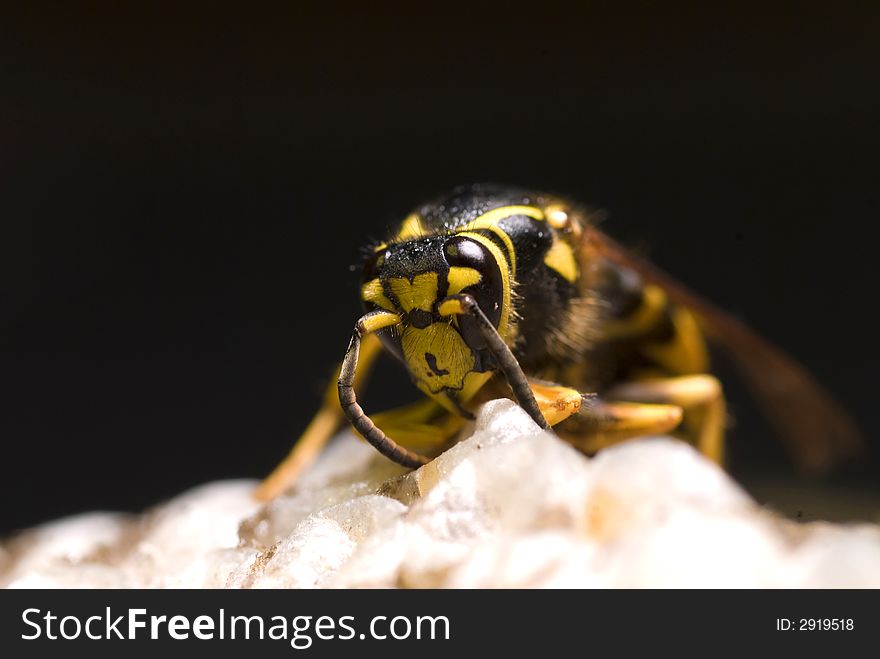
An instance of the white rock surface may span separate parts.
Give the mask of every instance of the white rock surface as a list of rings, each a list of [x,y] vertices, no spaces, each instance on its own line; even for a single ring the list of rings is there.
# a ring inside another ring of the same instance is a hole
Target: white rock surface
[[[540,431],[521,409],[508,401],[492,401],[484,407],[471,437],[419,470],[408,475],[349,434],[341,435],[291,493],[263,507],[251,498],[255,481],[226,481],[198,487],[140,516],[96,512],[58,521],[26,531],[0,545],[0,585],[7,587],[754,587],[880,587],[880,525],[797,524],[762,509],[721,470],[681,442],[663,438],[629,442],[588,459],[553,436]]]

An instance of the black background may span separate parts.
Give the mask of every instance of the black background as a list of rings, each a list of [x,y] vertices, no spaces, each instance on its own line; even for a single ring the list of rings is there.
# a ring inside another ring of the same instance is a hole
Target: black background
[[[0,21],[0,360],[1,532],[89,508],[138,509],[204,481],[230,477],[261,477],[283,456],[319,402],[322,385],[343,353],[358,310],[356,264],[366,239],[380,237],[415,204],[461,182],[501,181],[568,194],[608,211],[607,232],[648,252],[663,268],[742,317],[806,363],[853,412],[869,438],[879,436],[874,371],[877,353],[870,319],[876,302],[878,194],[878,15],[842,9],[830,13],[742,10],[737,14],[681,8],[616,15],[596,11],[577,14],[541,3],[526,13],[458,8],[444,3],[437,13],[404,14],[400,9],[225,15],[56,8]],[[731,441],[731,468],[737,473],[790,467],[738,383],[728,385],[737,422]],[[837,476],[876,483],[876,460],[867,459]]]

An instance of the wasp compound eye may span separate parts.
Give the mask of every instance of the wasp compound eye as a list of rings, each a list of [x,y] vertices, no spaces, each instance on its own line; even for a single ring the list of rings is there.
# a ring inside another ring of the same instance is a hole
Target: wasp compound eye
[[[475,268],[479,270],[491,256],[484,247],[472,239],[462,236],[457,236],[450,238],[446,243],[445,250],[447,261],[450,266],[463,266]]]
[[[501,319],[503,292],[503,283],[500,267],[508,268],[506,263],[499,264],[491,251],[484,245],[469,237],[458,235],[447,240],[444,251],[449,268],[449,282],[448,295],[466,292],[474,298],[487,318],[497,327]]]

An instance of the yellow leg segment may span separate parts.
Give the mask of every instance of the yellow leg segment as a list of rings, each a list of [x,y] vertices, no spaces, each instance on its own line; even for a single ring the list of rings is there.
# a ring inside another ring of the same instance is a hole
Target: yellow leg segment
[[[649,379],[619,384],[608,395],[614,398],[676,405],[684,410],[684,432],[701,453],[719,464],[723,464],[724,452],[724,431],[726,419],[726,403],[720,383],[715,377],[705,374],[699,374],[660,379]]]
[[[291,487],[302,472],[312,464],[344,420],[338,397],[337,382],[340,370],[338,367],[325,393],[322,405],[318,412],[287,456],[258,487],[253,495],[260,501],[269,501]],[[361,388],[382,348],[380,340],[374,335],[369,334],[362,340],[359,365],[355,381],[355,389]]]
[[[676,405],[594,400],[585,411],[558,429],[559,435],[585,453],[592,454],[606,447],[637,437],[668,433],[682,422],[682,408]]]
[[[387,435],[406,448],[431,455],[444,447],[464,425],[466,419],[451,413],[434,400],[426,398],[420,401],[403,407],[382,412],[372,415],[373,422]]]
[[[447,446],[466,423],[466,419],[456,414],[452,413],[433,399],[426,398],[420,401],[403,407],[381,412],[371,416],[374,423],[398,443],[407,448],[432,456]],[[529,383],[541,411],[547,421],[553,426],[579,411],[582,401],[582,396],[576,389],[537,381],[529,379]],[[475,407],[472,403],[467,409]]]
[[[587,398],[575,389],[559,385],[554,385],[530,379],[529,383],[541,411],[547,420],[561,437],[586,453],[593,453],[605,447],[634,437],[669,432],[681,423],[683,410],[677,405],[609,401],[595,398]]]
[[[555,426],[579,411],[581,407],[583,398],[582,394],[576,390],[568,387],[546,383],[529,378],[529,385],[534,395],[540,410],[546,420],[551,426]]]

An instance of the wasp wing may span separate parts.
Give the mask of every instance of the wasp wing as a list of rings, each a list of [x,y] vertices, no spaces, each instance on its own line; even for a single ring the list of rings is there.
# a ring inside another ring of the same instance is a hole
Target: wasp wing
[[[695,316],[708,338],[726,350],[769,419],[786,444],[797,463],[807,470],[824,471],[837,461],[863,451],[864,443],[857,424],[822,385],[798,362],[733,316],[691,290],[650,262],[628,250],[597,229],[589,227],[584,232],[584,246],[587,258],[603,257],[635,271],[645,279],[663,288],[674,303],[687,307]]]

